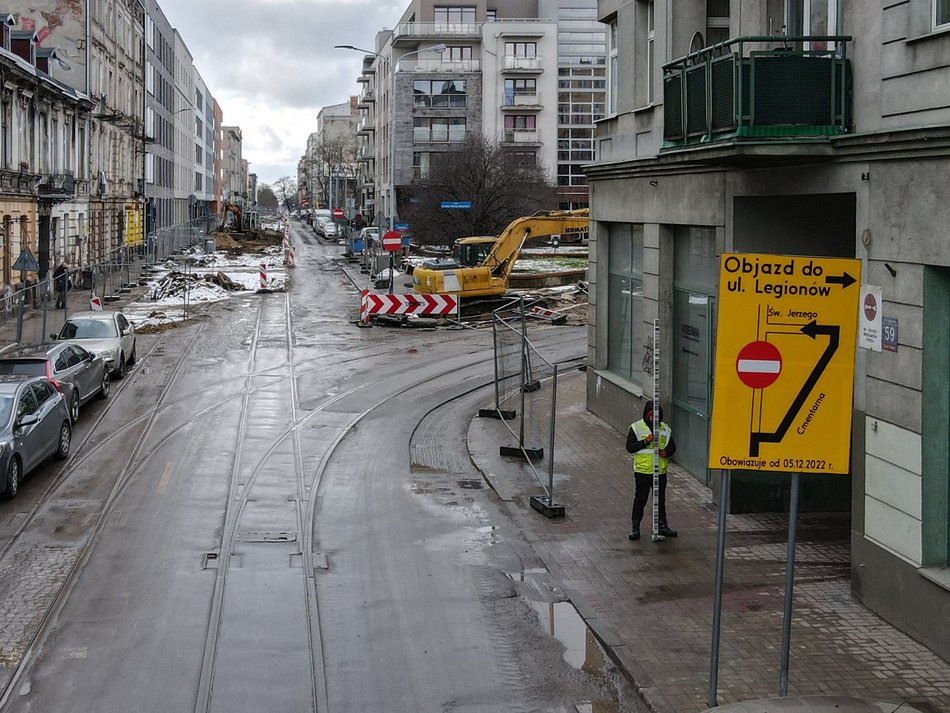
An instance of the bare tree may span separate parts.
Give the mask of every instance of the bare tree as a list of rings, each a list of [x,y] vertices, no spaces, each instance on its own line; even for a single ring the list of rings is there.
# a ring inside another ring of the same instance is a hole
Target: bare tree
[[[331,193],[331,183],[335,181],[335,187],[332,193],[336,196],[345,182],[355,178],[357,169],[357,145],[355,136],[347,136],[324,137],[314,145],[311,159],[313,163],[312,168],[315,192],[318,198],[329,200]],[[342,205],[343,201],[339,200],[337,205]]]
[[[541,166],[523,154],[513,152],[482,136],[470,136],[458,150],[433,155],[428,176],[401,191],[399,198],[400,217],[411,224],[414,241],[423,244],[450,244],[458,237],[484,235],[498,235],[515,218],[557,206],[556,189]],[[471,209],[442,209],[441,204],[445,201],[471,202]]]
[[[280,205],[284,206],[288,210],[293,210],[296,204],[297,198],[297,189],[296,180],[288,176],[285,176],[278,179],[270,186],[278,200]]]
[[[262,185],[258,190],[258,205],[263,209],[277,210],[279,204],[277,196],[270,186]]]

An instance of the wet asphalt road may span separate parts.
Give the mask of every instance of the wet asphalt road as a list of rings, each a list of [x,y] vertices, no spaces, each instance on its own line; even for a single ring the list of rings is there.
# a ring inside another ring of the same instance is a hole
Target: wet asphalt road
[[[0,711],[186,712],[575,711],[575,704],[598,699],[611,712],[616,694],[598,673],[568,667],[558,642],[546,635],[528,602],[557,600],[556,583],[535,576],[530,586],[519,583],[521,571],[543,569],[505,511],[470,463],[464,439],[473,414],[491,400],[491,331],[357,328],[357,291],[342,273],[341,247],[321,244],[305,226],[293,225],[298,258],[289,292],[245,297],[206,309],[195,323],[139,340],[139,364],[106,403],[85,409],[75,434],[73,455],[65,465],[48,464],[26,481],[16,501],[0,503]],[[583,329],[548,329],[538,338],[559,358],[579,357],[585,341]]]

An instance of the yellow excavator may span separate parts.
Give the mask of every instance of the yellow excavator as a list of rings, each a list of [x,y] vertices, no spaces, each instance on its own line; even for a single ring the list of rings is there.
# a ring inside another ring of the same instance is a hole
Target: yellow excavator
[[[243,220],[243,213],[240,205],[228,202],[224,202],[223,206],[222,219],[218,232],[224,232],[227,230],[234,232],[240,232],[244,229]],[[229,224],[229,216],[233,214],[233,219]]]
[[[570,211],[543,211],[530,216],[520,217],[511,222],[497,238],[485,237],[469,237],[456,240],[452,259],[427,260],[413,270],[413,287],[416,292],[426,294],[454,293],[463,298],[470,297],[498,296],[506,292],[509,285],[509,276],[526,240],[557,235],[570,235],[588,232],[589,220],[588,208]]]

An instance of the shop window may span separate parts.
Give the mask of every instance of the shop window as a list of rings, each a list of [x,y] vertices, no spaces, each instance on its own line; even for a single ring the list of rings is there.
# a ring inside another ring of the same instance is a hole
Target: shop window
[[[608,227],[607,243],[608,263],[608,283],[607,288],[608,322],[607,327],[608,339],[607,370],[636,384],[642,384],[642,365],[638,359],[642,360],[644,338],[642,321],[643,309],[643,226],[639,224],[611,223]]]

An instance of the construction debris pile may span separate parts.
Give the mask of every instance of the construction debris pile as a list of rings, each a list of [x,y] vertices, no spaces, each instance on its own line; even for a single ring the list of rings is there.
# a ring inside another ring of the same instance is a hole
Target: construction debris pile
[[[581,281],[571,285],[531,290],[525,296],[534,302],[531,303],[564,317],[562,322],[559,318],[558,323],[569,325],[587,325],[588,291],[587,282]]]
[[[151,299],[156,301],[174,298],[183,301],[188,293],[188,298],[197,301],[208,301],[206,296],[198,297],[198,294],[190,294],[194,292],[221,291],[228,293],[243,291],[247,289],[243,284],[234,281],[223,272],[200,274],[185,273],[174,271],[169,273],[153,285],[151,292]]]

